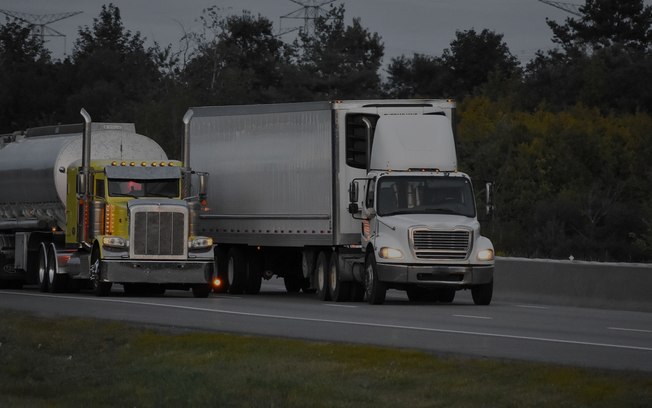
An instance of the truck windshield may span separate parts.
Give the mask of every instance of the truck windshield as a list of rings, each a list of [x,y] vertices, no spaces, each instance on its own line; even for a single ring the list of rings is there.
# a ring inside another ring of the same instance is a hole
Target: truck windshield
[[[108,179],[108,186],[109,196],[118,197],[122,196],[133,197],[163,197],[174,198],[179,197],[179,179]]]
[[[452,214],[475,218],[475,204],[470,180],[464,177],[426,176],[386,176],[379,178],[378,183],[377,214],[383,216],[402,214],[418,214],[423,213]]]

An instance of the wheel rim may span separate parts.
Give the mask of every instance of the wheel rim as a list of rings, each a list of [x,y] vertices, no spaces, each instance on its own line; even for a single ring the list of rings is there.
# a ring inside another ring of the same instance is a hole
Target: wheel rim
[[[48,283],[51,284],[53,283],[55,279],[56,269],[56,265],[53,259],[49,259],[48,266],[47,265],[48,277]]]
[[[39,282],[44,282],[46,277],[46,259],[45,254],[41,253],[44,251],[41,251],[39,258],[39,266],[38,270]]]
[[[337,267],[334,261],[333,263],[330,267],[329,274],[329,280],[330,286],[333,291],[337,289],[338,280],[337,279]]]
[[[322,263],[320,263],[317,267],[317,274],[318,286],[320,291],[323,291],[325,286],[325,274],[324,267]]]

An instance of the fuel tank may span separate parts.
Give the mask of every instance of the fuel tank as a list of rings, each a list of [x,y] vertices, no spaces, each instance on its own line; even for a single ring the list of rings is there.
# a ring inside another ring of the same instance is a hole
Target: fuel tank
[[[67,186],[67,174],[69,167],[82,159],[82,137],[83,127],[79,125],[64,125],[30,129],[23,135],[16,136],[4,143],[0,142],[0,230],[21,229],[19,225],[30,226],[56,223],[59,228],[65,228],[65,209]],[[165,152],[155,141],[136,133],[134,124],[92,123],[91,160],[168,160]]]

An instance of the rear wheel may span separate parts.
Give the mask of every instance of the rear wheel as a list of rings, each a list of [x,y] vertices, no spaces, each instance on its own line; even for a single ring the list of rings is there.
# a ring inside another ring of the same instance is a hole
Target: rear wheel
[[[320,251],[317,257],[314,271],[315,277],[317,295],[320,300],[325,301],[329,300],[330,297],[328,281],[328,259],[324,251]]]
[[[48,260],[47,253],[47,249],[45,243],[41,243],[39,247],[38,255],[38,259],[37,276],[39,290],[42,292],[48,291],[48,279],[47,275],[48,273],[47,267],[48,269],[47,260]]]
[[[472,296],[475,305],[488,305],[491,303],[493,291],[493,280],[486,284],[478,285],[471,288]]]
[[[384,302],[386,295],[386,288],[384,284],[378,280],[377,266],[373,252],[367,256],[365,266],[365,298],[369,304],[381,304]]]
[[[342,266],[340,263],[340,257],[338,252],[334,251],[331,255],[329,265],[328,275],[329,293],[331,300],[338,302],[351,301],[351,286],[352,282],[341,280],[341,270]]]
[[[48,251],[47,271],[48,287],[49,291],[53,293],[57,293],[64,292],[67,286],[67,280],[68,276],[65,274],[59,274],[58,271],[57,252],[54,244],[50,244]]]

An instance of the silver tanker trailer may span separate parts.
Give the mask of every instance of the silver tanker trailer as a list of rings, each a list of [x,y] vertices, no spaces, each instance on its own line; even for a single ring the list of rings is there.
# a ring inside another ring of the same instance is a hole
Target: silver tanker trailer
[[[163,293],[167,288],[191,289],[196,297],[205,297],[210,293],[214,259],[211,239],[195,235],[194,228],[200,198],[187,196],[191,170],[178,161],[168,159],[164,151],[155,141],[136,133],[134,124],[91,123],[90,116],[82,109],[85,124],[52,126],[32,129],[0,137],[0,286],[20,287],[24,284],[37,283],[41,290],[54,292],[89,287],[99,296],[108,295],[114,282],[122,284],[127,293],[145,290]]]

